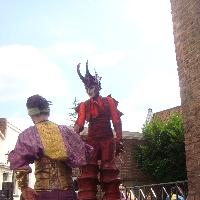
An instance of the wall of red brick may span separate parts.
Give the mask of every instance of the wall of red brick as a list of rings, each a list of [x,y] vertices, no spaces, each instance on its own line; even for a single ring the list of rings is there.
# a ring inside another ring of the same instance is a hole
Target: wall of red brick
[[[130,138],[128,139],[124,138],[123,141],[125,149],[125,153],[121,156],[121,162],[118,162],[118,164],[120,171],[120,176],[124,184],[128,186],[139,185],[146,184],[150,182],[150,178],[146,175],[138,168],[136,160],[134,159],[134,155],[137,145],[144,143],[142,139],[134,138]]]
[[[182,110],[181,106],[178,106],[168,109],[158,112],[157,112],[153,114],[153,118],[158,118],[163,121],[167,120],[172,114],[177,113],[181,115],[182,115]]]
[[[176,57],[178,66],[179,79],[181,98],[183,115],[184,121],[185,137],[186,153],[186,157],[188,176],[189,193],[188,200],[200,200],[200,0],[171,0],[172,15],[173,23],[174,37],[176,53]]]

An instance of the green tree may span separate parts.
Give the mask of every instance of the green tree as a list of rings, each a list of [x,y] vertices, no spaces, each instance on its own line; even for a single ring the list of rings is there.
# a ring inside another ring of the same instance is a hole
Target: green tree
[[[157,182],[165,182],[183,180],[187,180],[186,169],[186,161],[185,152],[184,137],[183,122],[182,118],[179,114],[175,113],[167,120],[165,122],[158,119],[152,119],[149,124],[148,124],[143,128],[144,140],[144,144],[138,146],[135,156],[136,159],[140,168],[147,173]]]
[[[70,125],[73,126],[76,120],[77,116],[77,114],[75,110],[79,103],[79,102],[76,97],[75,97],[72,103],[72,107],[70,109],[73,111],[69,113],[70,120],[72,124]]]

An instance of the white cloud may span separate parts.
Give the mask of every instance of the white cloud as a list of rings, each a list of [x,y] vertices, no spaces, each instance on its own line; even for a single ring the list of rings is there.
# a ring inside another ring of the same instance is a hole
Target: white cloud
[[[125,51],[114,51],[116,52],[102,53],[97,54],[97,53],[91,56],[91,59],[92,63],[96,63],[95,66],[99,67],[97,68],[104,67],[116,67],[119,63],[121,61],[127,56],[129,55],[129,53]]]
[[[67,85],[58,66],[55,64],[50,62],[46,56],[38,49],[28,45],[9,45],[0,47],[0,68],[1,72],[0,77],[0,90],[1,96],[0,101],[4,101],[18,99],[26,98],[31,95],[38,93],[45,96],[51,96],[52,94],[56,96],[60,96],[67,95],[68,90]]]
[[[153,40],[158,40],[162,41],[164,35],[164,38],[167,34],[169,37],[172,36],[172,25],[171,6],[170,1],[160,0],[149,1],[145,0],[139,0],[141,1],[133,0],[125,0],[123,5],[121,9],[123,14],[121,14],[121,15],[126,23],[130,23],[130,25],[134,26],[140,33],[142,35],[144,42],[149,42]]]
[[[48,54],[56,58],[60,58],[67,59],[66,62],[71,63],[72,66],[78,64],[77,62],[79,62],[83,65],[85,66],[86,60],[82,60],[85,59],[89,59],[89,63],[91,63],[91,67],[94,64],[96,68],[114,67],[125,57],[131,54],[129,52],[125,50],[117,50],[109,52],[99,52],[94,45],[86,41],[81,41],[79,42],[59,43],[57,43],[53,45],[48,47],[46,50]]]
[[[129,97],[120,102],[120,110],[124,113],[123,120],[123,124],[124,130],[140,131],[144,124],[146,119],[147,113],[148,108],[152,108],[154,113],[156,112],[170,108],[180,105],[180,93],[178,83],[178,78],[177,74],[173,73],[168,73],[166,70],[163,75],[155,73],[150,73],[144,76],[138,84],[135,91],[131,92]]]
[[[81,41],[79,42],[75,42],[61,43],[57,43],[49,47],[48,48],[49,53],[57,57],[63,57],[75,55],[80,54],[83,56],[85,55],[92,54],[96,51],[95,47],[86,41]]]

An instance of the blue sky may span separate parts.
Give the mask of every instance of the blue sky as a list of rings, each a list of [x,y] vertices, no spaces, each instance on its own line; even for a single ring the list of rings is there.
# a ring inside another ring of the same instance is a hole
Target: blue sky
[[[72,102],[76,96],[79,101],[88,99],[83,85],[76,73],[76,65],[81,61],[81,72],[85,74],[85,61],[89,60],[90,71],[94,74],[94,67],[102,79],[102,96],[110,94],[119,101],[119,108],[124,114],[123,118],[123,130],[136,131],[141,131],[149,106],[155,112],[179,105],[180,101],[178,77],[175,52],[174,48],[170,1],[162,0],[142,0],[138,1],[134,0],[60,0],[56,1],[50,0],[38,1],[14,0],[8,1],[0,0],[0,95],[0,117],[5,117],[16,126],[22,129],[32,124],[27,115],[25,105],[27,97],[34,94],[40,94],[53,102],[51,120],[64,124],[70,124],[68,115]]]

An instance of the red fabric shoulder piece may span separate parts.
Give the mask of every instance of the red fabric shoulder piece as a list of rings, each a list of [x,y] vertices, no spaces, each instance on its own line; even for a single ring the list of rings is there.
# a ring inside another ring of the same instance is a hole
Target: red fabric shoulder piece
[[[107,96],[107,98],[111,98],[114,102],[117,108],[119,102],[111,96],[111,94]]]
[[[113,102],[115,105],[116,107],[116,109],[119,103],[117,100],[112,97],[111,98],[111,94],[106,97],[108,100],[109,102],[109,100]],[[122,112],[117,109],[119,116],[120,117],[125,114],[122,113]]]

